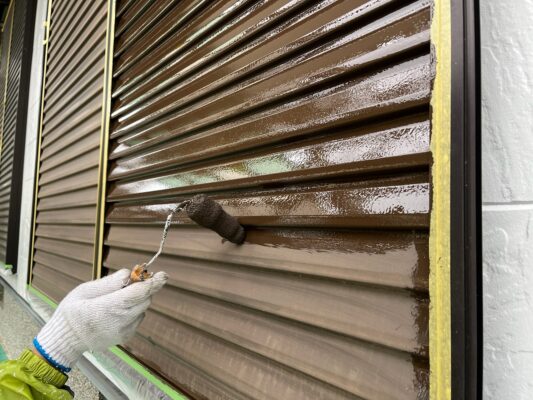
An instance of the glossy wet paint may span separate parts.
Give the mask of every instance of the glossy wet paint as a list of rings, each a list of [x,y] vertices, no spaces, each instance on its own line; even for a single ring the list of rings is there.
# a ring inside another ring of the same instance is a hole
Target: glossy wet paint
[[[240,247],[223,241],[214,233],[198,227],[182,215],[170,229],[165,250],[153,269],[168,271],[170,282],[157,296],[137,335],[126,348],[193,398],[352,399],[428,399],[428,365],[428,234],[431,190],[429,179],[431,166],[429,108],[433,72],[429,45],[430,1],[202,1],[180,2],[168,0],[142,6],[133,2],[118,2],[120,31],[116,39],[109,177],[105,267],[112,270],[146,261],[158,246],[165,215],[176,202],[197,193],[207,193],[248,228],[247,241]]]

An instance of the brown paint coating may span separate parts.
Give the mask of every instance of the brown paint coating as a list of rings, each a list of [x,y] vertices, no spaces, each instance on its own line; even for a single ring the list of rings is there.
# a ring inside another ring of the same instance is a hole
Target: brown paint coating
[[[299,7],[298,1],[291,0],[274,0],[268,1],[262,0],[245,11],[240,15],[221,26],[219,30],[211,35],[207,39],[176,59],[168,62],[164,68],[153,72],[149,79],[125,94],[117,103],[117,107],[123,102],[127,102],[136,99],[144,100],[153,94],[154,87],[160,90],[164,88],[170,83],[176,81],[183,72],[198,63],[197,58],[201,58],[206,56],[213,57],[227,50],[238,46],[249,37],[270,27],[277,18],[282,18],[288,13]],[[151,65],[144,66],[149,70],[153,68]],[[156,55],[151,59],[158,59]]]
[[[133,182],[118,183],[110,189],[109,200],[130,200],[150,196],[178,194],[182,192],[211,191],[220,188],[228,189],[253,186],[274,182],[291,182],[354,174],[362,174],[371,172],[410,167],[429,164],[429,121],[419,121],[415,119],[395,121],[355,130],[310,141],[283,149],[273,149],[242,159],[223,163],[219,161],[215,164],[201,168],[186,170],[175,174],[161,175],[155,178],[139,179]]]
[[[116,18],[118,18],[122,16],[132,4],[136,2],[138,0],[117,0],[116,11]]]
[[[308,42],[313,36],[311,31],[319,25],[323,34],[332,29],[325,29],[323,25],[336,17],[344,14],[347,10],[353,11],[352,7],[345,2],[336,2],[330,1],[321,2],[311,9],[268,31],[250,44],[234,50],[231,54],[210,65],[199,72],[205,82],[216,82],[218,78],[227,77],[221,80],[227,83],[244,71],[244,67],[255,68],[275,59],[276,55],[271,52],[280,46],[295,49],[303,44],[304,40],[295,43],[294,38],[298,38],[304,34]],[[186,82],[176,84],[176,89],[198,80],[198,75],[189,76]],[[195,84],[195,91],[199,93],[204,92],[202,84]],[[196,65],[189,68],[193,73],[199,69]],[[121,111],[117,109],[112,115],[116,116]],[[115,108],[120,103],[116,102]],[[285,53],[282,51],[278,50],[279,53]],[[136,100],[133,104],[138,103]]]
[[[384,112],[398,112],[428,102],[430,73],[429,57],[421,57],[366,77],[319,92],[258,114],[206,130],[173,143],[151,149],[139,156],[116,161],[116,165],[110,174],[110,178],[117,178],[134,170],[139,173],[180,163],[212,157],[218,153],[240,151],[254,147],[267,145],[322,129],[329,129],[342,124],[352,123],[380,115]],[[111,151],[110,158],[115,158],[127,150],[132,151],[122,142]],[[187,131],[187,127],[183,127],[179,134]],[[164,135],[172,135],[171,131]]]
[[[113,270],[146,262],[158,247],[163,222],[171,206],[194,193],[207,193],[247,227],[247,240],[241,247],[220,241],[217,235],[180,216],[171,227],[164,252],[153,267],[170,273],[170,283],[156,296],[138,335],[126,348],[193,398],[273,398],[428,399],[428,235],[430,198],[429,103],[432,74],[429,52],[430,1],[302,1],[180,2],[169,14],[155,19],[149,10],[137,16],[130,29],[117,36],[110,173],[109,178],[105,266]],[[156,2],[150,6],[154,11],[166,3]]]
[[[428,256],[427,237],[426,233],[337,231],[333,230],[263,229],[247,228],[247,239],[244,246],[237,247],[227,242],[223,242],[209,231],[192,226],[174,226],[169,231],[164,253],[172,256],[193,258],[288,272],[341,280],[428,292]],[[147,254],[134,261],[137,263],[149,258],[151,252],[159,246],[158,235],[161,230],[161,226],[143,226],[127,224],[113,226],[106,239],[106,245],[113,248],[129,249],[134,245],[136,250]]]
[[[143,1],[133,1],[130,6],[125,9],[116,19],[115,24],[115,31],[116,35],[120,35],[122,33],[138,20],[141,15],[155,3],[157,3],[157,0],[145,0]]]
[[[139,15],[141,17],[136,19],[124,29],[125,25],[120,26],[116,26],[115,34],[118,39],[116,40],[114,49],[115,53],[114,56],[116,57],[121,53],[132,43],[142,36],[145,36],[148,30],[153,27],[157,20],[169,13],[172,12],[175,7],[178,6],[181,0],[156,0],[150,3],[146,2],[144,3],[149,7]],[[153,17],[149,19],[143,19],[142,16],[147,14],[149,14]]]
[[[306,62],[287,71],[280,68],[265,74],[267,76],[259,80],[259,86],[247,82],[242,84],[238,87],[229,89],[221,94],[217,94],[213,99],[204,100],[198,105],[190,106],[171,118],[164,118],[156,123],[135,131],[131,134],[118,140],[120,144],[111,156],[124,156],[172,137],[174,132],[179,131],[179,135],[202,128],[217,119],[226,119],[237,113],[241,113],[251,106],[256,107],[264,103],[273,101],[280,96],[287,96],[292,91],[297,91],[303,88],[311,88],[309,82],[316,84],[336,74],[345,73],[350,70],[360,68],[369,62],[374,62],[380,59],[379,54],[389,55],[395,51],[386,52],[381,48],[369,57],[354,55],[353,60],[346,60],[340,64],[335,60],[334,66],[317,64],[321,67],[315,73],[316,77],[309,71],[299,73],[298,69],[305,67]],[[120,134],[122,128],[120,123],[114,125],[114,135]],[[425,35],[413,41],[416,46],[428,39]],[[314,62],[312,55],[303,55],[302,60],[309,60],[312,67]],[[190,112],[195,117],[194,121],[185,119]],[[344,57],[346,50],[341,47],[338,55]],[[144,124],[154,116],[138,120]],[[397,51],[402,50],[404,45],[393,45],[390,47],[397,47]],[[358,44],[360,51],[365,51],[364,46]],[[222,110],[216,109],[219,102]],[[165,110],[157,111],[156,116]],[[348,50],[348,55],[355,52]],[[269,75],[275,82],[270,82]],[[237,103],[232,108],[232,101]],[[132,126],[140,124],[136,121]],[[291,74],[296,75],[291,80]],[[275,89],[269,90],[270,86]],[[170,108],[176,107],[171,104]],[[322,61],[319,56],[318,61]],[[127,125],[124,129],[129,129]],[[202,119],[203,114],[206,118]]]
[[[364,183],[369,186],[346,184],[302,187],[288,190],[251,194],[246,197],[222,198],[214,197],[229,214],[239,218],[240,224],[251,225],[280,226],[284,225],[297,226],[356,227],[362,228],[383,227],[428,228],[429,196],[429,184],[416,182],[424,176],[416,176],[409,180],[397,182],[393,181]],[[154,220],[163,221],[175,202],[168,204],[159,204],[114,206],[108,214],[108,222],[150,222]],[[179,215],[177,220],[185,218]]]
[[[141,64],[132,61],[124,57],[127,53],[120,58],[117,64],[115,87],[113,91],[113,97],[116,97],[131,86],[145,78],[150,76],[159,66],[163,66],[178,54],[192,45],[206,33],[230,20],[243,5],[252,3],[250,1],[242,0],[220,0],[211,2],[210,6],[197,13],[193,19],[189,21],[180,29],[167,39],[150,53],[148,57],[158,63],[150,65],[144,59]],[[126,65],[129,67],[127,71],[128,76],[124,76],[123,69]],[[121,63],[120,59],[125,59],[125,65]],[[136,57],[134,49],[131,56]]]
[[[157,22],[149,31],[142,35],[133,38],[122,35],[117,38],[115,42],[115,54],[114,77],[118,76],[124,71],[135,63],[135,61],[155,48],[171,35],[181,29],[188,20],[195,17],[202,8],[213,4],[213,0],[191,0],[185,2],[181,1],[176,4],[163,16]],[[147,21],[153,21],[153,18],[146,18]]]
[[[194,113],[195,119],[210,117],[205,121],[222,119],[231,110],[242,112],[245,106],[257,107],[297,92],[303,89],[307,90],[333,77],[365,67],[369,64],[403,51],[410,46],[415,46],[428,41],[428,34],[416,35],[429,28],[429,12],[427,8],[422,11],[415,8],[409,13],[399,14],[397,22],[386,26],[377,22],[360,30],[355,34],[350,34],[315,48],[252,79],[210,97],[180,112],[171,120],[173,125],[182,126],[187,124],[182,120],[190,113]],[[127,115],[121,117],[115,125],[113,135],[117,136],[146,124],[153,120],[181,107],[204,94],[214,90],[219,82],[215,82],[206,88],[195,86],[189,88],[191,79],[189,77],[181,86],[185,86],[184,90],[176,90],[168,91],[128,111]],[[284,45],[284,52],[294,51],[295,43],[286,44],[287,38],[283,34],[273,42],[280,47]],[[217,65],[216,71],[220,74],[227,70],[227,66]],[[141,101],[137,98],[135,102],[128,102],[129,107]],[[413,35],[413,41],[401,40]],[[194,69],[190,62],[186,69]],[[220,114],[221,104],[225,114]],[[139,141],[138,135],[134,135],[135,141]],[[270,54],[264,58],[273,58]],[[227,84],[227,78],[222,81]],[[152,127],[157,128],[159,123]],[[318,23],[323,21],[312,21]]]

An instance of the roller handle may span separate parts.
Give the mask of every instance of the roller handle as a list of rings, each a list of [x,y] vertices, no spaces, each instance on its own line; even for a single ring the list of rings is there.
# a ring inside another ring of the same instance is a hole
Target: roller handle
[[[235,244],[241,244],[244,242],[246,235],[244,228],[240,225],[237,219],[224,211],[221,205],[204,195],[196,195],[191,199],[189,204],[186,208],[186,212],[193,221],[202,226],[215,231],[222,237]]]

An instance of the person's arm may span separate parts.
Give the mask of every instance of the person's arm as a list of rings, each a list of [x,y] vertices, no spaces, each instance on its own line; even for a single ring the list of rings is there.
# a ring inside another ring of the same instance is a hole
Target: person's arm
[[[50,400],[71,400],[73,395],[64,387],[68,378],[67,374],[85,351],[102,350],[114,345],[121,344],[129,340],[144,317],[144,313],[150,304],[151,296],[165,284],[168,276],[164,273],[156,273],[153,278],[122,288],[131,271],[124,269],[107,277],[79,285],[63,299],[52,317],[33,340],[33,349],[24,351],[19,359],[0,363],[0,399],[5,400],[37,399]]]

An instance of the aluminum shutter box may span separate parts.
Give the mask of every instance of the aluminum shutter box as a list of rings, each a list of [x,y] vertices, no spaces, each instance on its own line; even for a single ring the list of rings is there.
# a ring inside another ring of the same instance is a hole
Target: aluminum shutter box
[[[113,270],[147,261],[157,249],[164,220],[173,204],[195,193],[205,193],[220,202],[229,213],[238,217],[248,230],[247,242],[238,248],[183,217],[171,228],[164,253],[153,268],[169,272],[170,282],[156,297],[136,337],[126,346],[129,351],[192,397],[214,399],[428,399],[428,234],[430,203],[430,122],[429,103],[433,74],[429,44],[430,1],[264,1],[188,1],[118,2],[116,36],[105,266]]]
[[[1,112],[0,153],[0,261],[10,264],[16,269],[18,253],[21,191],[22,191],[22,175],[25,145],[29,82],[30,74],[29,68],[32,60],[33,38],[35,11],[36,4],[34,0],[21,0],[10,4],[2,35],[2,56],[0,94],[2,98]]]
[[[39,175],[34,242],[32,285],[56,301],[60,301],[72,288],[84,281],[92,279],[97,213],[98,172],[102,124],[104,72],[108,5],[106,1],[68,1],[52,0],[49,39],[46,56],[44,98],[42,117]]]

